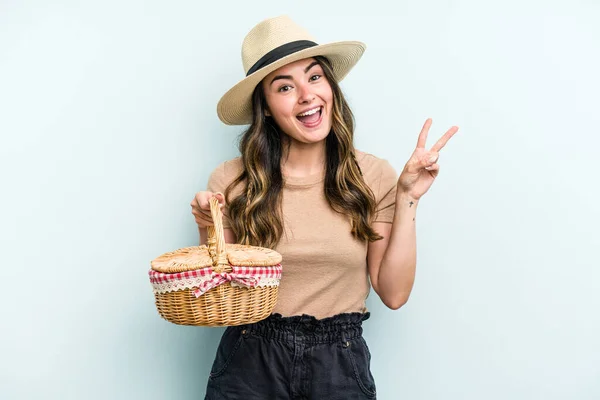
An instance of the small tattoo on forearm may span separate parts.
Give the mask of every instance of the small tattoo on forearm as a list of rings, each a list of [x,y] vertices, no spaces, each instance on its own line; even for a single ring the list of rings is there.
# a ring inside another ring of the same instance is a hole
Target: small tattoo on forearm
[[[413,207],[412,206],[414,203],[415,202],[411,201],[410,200],[409,207]]]

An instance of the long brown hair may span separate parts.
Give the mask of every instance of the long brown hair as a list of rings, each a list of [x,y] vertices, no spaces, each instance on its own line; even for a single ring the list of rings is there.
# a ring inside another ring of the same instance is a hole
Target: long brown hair
[[[282,207],[281,203],[284,181],[281,170],[281,160],[283,153],[283,133],[272,118],[265,115],[267,105],[262,84],[258,84],[253,93],[252,99],[253,109],[253,122],[242,135],[239,144],[243,167],[241,173],[226,189],[225,195],[233,230],[239,243],[271,248],[276,246],[284,232]],[[332,128],[326,139],[326,170],[324,184],[325,197],[334,211],[350,216],[350,232],[356,239],[372,241],[383,239],[370,227],[370,222],[375,214],[375,196],[364,180],[356,158],[353,142],[354,130],[354,117],[335,78],[331,65],[326,58],[318,56],[316,60],[321,66],[333,92]],[[240,195],[230,201],[231,191],[239,184],[243,184],[245,188]]]

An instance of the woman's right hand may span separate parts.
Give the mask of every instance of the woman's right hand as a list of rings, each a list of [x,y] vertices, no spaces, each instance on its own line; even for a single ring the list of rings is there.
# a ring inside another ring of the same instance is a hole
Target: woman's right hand
[[[214,225],[211,214],[209,201],[212,197],[216,197],[222,210],[225,205],[225,199],[223,194],[219,192],[215,193],[208,191],[202,191],[195,194],[195,196],[191,203],[192,213],[199,228],[204,228]]]

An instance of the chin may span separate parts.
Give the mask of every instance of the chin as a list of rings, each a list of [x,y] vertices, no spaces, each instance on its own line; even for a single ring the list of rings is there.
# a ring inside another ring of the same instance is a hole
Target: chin
[[[310,130],[303,129],[303,127],[297,127],[296,131],[297,133],[296,138],[305,143],[317,143],[322,141],[326,139],[331,129],[324,127],[322,129]]]

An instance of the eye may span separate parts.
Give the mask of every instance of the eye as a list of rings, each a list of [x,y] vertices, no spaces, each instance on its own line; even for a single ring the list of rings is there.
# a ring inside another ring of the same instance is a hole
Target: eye
[[[290,90],[291,88],[291,86],[289,85],[285,85],[281,86],[278,90],[278,92],[286,92]]]
[[[313,75],[310,77],[310,81],[315,81],[321,78],[321,75],[320,75],[316,74],[318,75]]]

